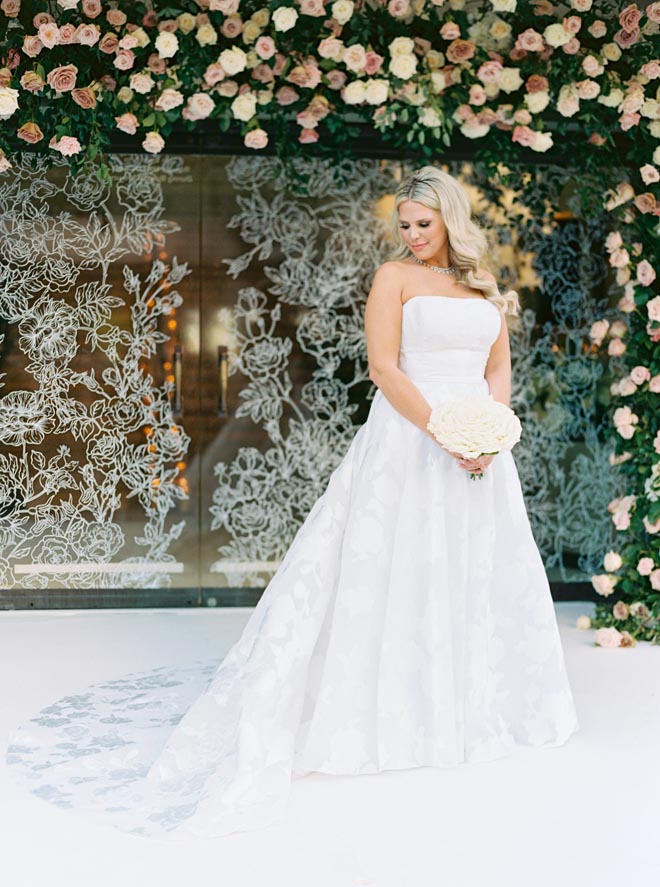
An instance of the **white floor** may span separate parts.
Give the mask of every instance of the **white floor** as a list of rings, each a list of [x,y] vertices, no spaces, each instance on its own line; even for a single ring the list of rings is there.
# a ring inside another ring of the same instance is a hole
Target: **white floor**
[[[556,749],[524,750],[500,761],[439,770],[428,768],[358,777],[309,776],[294,782],[287,821],[271,829],[186,845],[165,845],[92,824],[33,797],[12,781],[3,762],[8,731],[54,700],[94,682],[159,665],[186,663],[222,654],[238,636],[250,610],[199,610],[4,612],[0,616],[0,883],[5,887],[247,887],[551,887],[603,887],[660,882],[660,649],[644,643],[623,651],[593,647],[593,632],[574,628],[578,614],[592,612],[590,603],[556,604],[566,659],[582,727],[565,746]]]

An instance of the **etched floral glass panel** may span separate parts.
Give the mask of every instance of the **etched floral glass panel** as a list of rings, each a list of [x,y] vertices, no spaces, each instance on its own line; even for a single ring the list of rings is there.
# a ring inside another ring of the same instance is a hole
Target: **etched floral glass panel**
[[[135,589],[190,589],[211,604],[214,590],[264,587],[368,412],[374,389],[368,377],[363,326],[364,303],[375,267],[389,254],[386,228],[395,186],[409,166],[374,159],[337,163],[302,158],[288,166],[268,157],[114,157],[112,187],[89,175],[70,176],[63,165],[48,170],[27,162],[0,182],[0,317],[2,322],[0,412],[0,590]],[[502,287],[518,289],[524,309],[520,318],[509,320],[514,368],[512,404],[523,420],[524,436],[514,451],[534,531],[551,580],[588,579],[613,534],[606,506],[613,494],[602,421],[608,393],[602,357],[590,348],[588,327],[609,308],[611,281],[603,255],[606,217],[583,218],[573,173],[547,165],[495,173],[466,162],[453,162],[443,167],[460,178],[492,240],[487,262]]]

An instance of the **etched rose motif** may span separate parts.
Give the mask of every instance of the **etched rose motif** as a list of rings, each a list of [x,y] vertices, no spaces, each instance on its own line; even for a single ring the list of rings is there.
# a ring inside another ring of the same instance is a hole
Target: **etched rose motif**
[[[66,178],[64,192],[70,202],[83,212],[90,212],[106,202],[109,196],[111,187],[106,180],[100,181],[98,177],[87,175],[71,175]]]
[[[240,356],[240,364],[243,372],[253,378],[263,375],[272,375],[281,371],[287,364],[289,355],[292,349],[292,343],[290,339],[274,339],[262,337],[250,341],[244,348]]]
[[[81,559],[96,562],[108,562],[114,554],[120,550],[124,543],[124,533],[118,525],[113,523],[87,522],[79,520],[72,529],[70,535],[70,540],[75,552]]]
[[[75,356],[77,349],[77,339],[78,321],[75,310],[65,303],[44,297],[34,304],[27,318],[19,324],[20,340],[20,347],[33,359],[48,361],[64,359],[70,360]]]
[[[101,437],[93,443],[88,452],[88,459],[97,466],[102,469],[109,469],[111,468],[120,469],[123,461],[123,456],[126,448],[124,439],[107,434]]]
[[[24,444],[39,444],[43,441],[45,434],[51,431],[53,427],[52,419],[45,412],[42,405],[41,399],[37,393],[26,391],[13,391],[0,398],[0,441],[9,446],[20,446]]]
[[[34,563],[41,564],[63,564],[70,563],[72,559],[69,545],[66,539],[59,536],[48,536],[39,541],[33,548],[31,556]]]

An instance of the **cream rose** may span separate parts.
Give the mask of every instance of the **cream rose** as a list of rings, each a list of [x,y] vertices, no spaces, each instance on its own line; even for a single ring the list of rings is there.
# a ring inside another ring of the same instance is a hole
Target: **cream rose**
[[[569,42],[572,36],[569,31],[565,29],[561,23],[556,23],[547,26],[543,32],[543,36],[546,43],[553,47],[560,47]]]
[[[273,13],[272,20],[275,30],[282,32],[288,31],[294,27],[298,18],[298,14],[296,10],[291,7],[278,7]]]
[[[523,82],[518,68],[503,67],[501,71],[497,83],[500,89],[508,93],[512,92],[518,89],[522,86]]]
[[[612,573],[620,569],[623,564],[622,558],[620,554],[612,550],[611,550],[606,553],[603,560],[603,564],[606,571]]]
[[[200,46],[216,45],[218,40],[218,35],[214,27],[209,23],[203,23],[198,29],[195,38]]]
[[[379,105],[384,104],[387,100],[389,92],[389,81],[385,79],[368,79],[365,85],[365,99],[368,104],[375,105]]]
[[[155,47],[160,58],[164,59],[173,57],[176,53],[179,47],[179,41],[175,34],[165,31],[161,31],[158,35],[155,41]]]
[[[350,0],[336,0],[331,7],[332,17],[341,25],[346,24],[352,17],[354,10],[354,3]]]
[[[539,92],[527,93],[524,98],[525,103],[530,112],[534,114],[539,113],[545,109],[549,103],[550,100],[548,91],[540,91]]]
[[[215,104],[209,93],[199,92],[189,97],[186,106],[186,119],[191,120],[199,120],[208,118],[215,108]]]
[[[405,37],[396,37],[389,45],[390,56],[393,57],[400,55],[408,55],[413,53],[415,44],[411,38]]]
[[[0,119],[7,119],[15,113],[19,106],[18,97],[19,93],[18,90],[5,86],[6,87],[0,87]]]
[[[361,104],[366,100],[366,86],[364,82],[360,80],[356,80],[347,84],[343,91],[342,96],[345,103],[350,105]]]
[[[398,54],[393,57],[389,64],[389,71],[395,76],[405,80],[409,79],[415,74],[417,66],[417,58],[411,54]]]
[[[149,153],[156,154],[161,152],[165,144],[164,140],[159,133],[153,131],[146,134],[141,146]]]
[[[256,112],[257,102],[256,96],[253,93],[245,92],[236,96],[230,107],[234,118],[246,122],[253,118]]]
[[[223,69],[227,75],[232,76],[246,69],[247,61],[247,55],[243,50],[236,46],[223,50],[220,54],[218,60]]]

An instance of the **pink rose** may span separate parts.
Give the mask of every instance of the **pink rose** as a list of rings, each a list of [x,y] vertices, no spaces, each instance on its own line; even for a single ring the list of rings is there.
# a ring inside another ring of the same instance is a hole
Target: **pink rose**
[[[278,51],[275,56],[275,61],[273,67],[273,72],[275,76],[277,76],[282,73],[285,64],[288,58],[283,54]]]
[[[147,133],[142,143],[143,149],[149,153],[156,154],[161,152],[165,144],[164,140],[160,134],[154,131]]]
[[[59,28],[52,22],[39,25],[38,34],[39,38],[44,47],[51,49],[60,43],[60,35]]]
[[[60,66],[53,69],[47,74],[47,82],[56,92],[66,92],[70,91],[75,87],[78,70],[75,65],[69,64],[70,65]]]
[[[359,44],[355,44],[345,49],[342,60],[348,69],[354,72],[358,72],[363,70],[366,64],[366,50]]]
[[[612,520],[616,529],[622,531],[629,529],[631,518],[628,512],[622,511],[624,512],[617,512],[612,516]]]
[[[477,76],[483,83],[497,83],[503,67],[501,63],[496,61],[490,61],[482,64],[477,71]],[[529,79],[532,80],[531,76]]]
[[[24,54],[31,58],[37,57],[43,48],[43,45],[37,35],[31,35],[24,38],[22,48]]]
[[[297,140],[302,144],[307,144],[312,143],[318,141],[319,137],[318,133],[315,129],[303,128]]]
[[[37,29],[43,24],[54,22],[53,16],[48,13],[44,12],[42,13],[38,13],[34,16],[32,20],[33,26]]]
[[[614,627],[602,627],[597,629],[594,636],[595,643],[604,648],[615,648],[621,646],[622,634]]]
[[[276,46],[272,37],[262,35],[257,39],[255,46],[255,51],[260,58],[266,60],[271,58],[276,53]]]
[[[128,112],[116,117],[115,116],[116,128],[130,135],[136,134],[138,127],[138,118],[133,114]]]
[[[154,81],[150,75],[144,72],[136,72],[130,76],[130,87],[136,92],[143,95],[149,93],[155,84]]]
[[[628,618],[629,613],[629,609],[627,604],[623,601],[619,601],[614,605],[612,613],[615,618],[619,620],[624,620]]]
[[[21,3],[20,0],[3,0],[0,4],[0,8],[5,15],[9,18],[16,18],[20,11],[20,7]]]
[[[275,98],[279,105],[286,106],[291,104],[298,100],[299,94],[293,88],[286,86],[281,86],[275,94]]]
[[[221,82],[217,88],[217,92],[221,95],[227,97],[232,97],[236,95],[239,89],[237,82],[233,80],[225,80]]]
[[[639,561],[636,568],[639,575],[644,576],[649,576],[654,568],[654,563],[652,558],[648,557],[642,557]]]
[[[347,73],[336,69],[334,69],[326,73],[326,78],[329,88],[333,90],[341,90],[344,86],[347,80]]]
[[[654,269],[647,260],[644,260],[637,265],[637,279],[642,286],[648,287],[656,278],[656,273]]]
[[[649,184],[657,182],[660,180],[660,174],[655,166],[647,163],[640,168],[640,174],[645,184]]]
[[[647,77],[650,81],[660,77],[660,60],[654,59],[644,64],[640,69],[640,73]]]
[[[224,79],[226,75],[221,65],[217,62],[208,65],[204,74],[204,81],[209,86],[213,86]]]
[[[449,41],[459,38],[461,33],[459,25],[454,22],[445,22],[440,30],[440,34],[443,39]]]
[[[269,83],[274,81],[274,76],[272,68],[265,63],[261,63],[252,68],[252,78],[262,83]]]
[[[90,18],[95,18],[101,13],[102,9],[101,0],[83,0],[82,7],[84,14]]]
[[[407,16],[411,9],[409,0],[389,0],[388,7],[389,14],[396,18]]]
[[[130,35],[126,35],[121,38],[118,45],[120,49],[131,50],[137,46],[138,42],[137,38]]]
[[[615,42],[622,49],[626,49],[636,44],[641,38],[641,32],[639,28],[635,28],[633,31],[629,32],[623,29],[616,32],[613,38]]]
[[[487,98],[486,92],[481,84],[475,83],[471,85],[468,102],[472,105],[481,106],[486,102]]]
[[[660,569],[655,569],[649,576],[652,588],[657,591],[660,590]]]
[[[526,147],[531,146],[534,142],[535,136],[535,132],[527,126],[517,126],[513,128],[512,139],[513,143],[518,143]]]
[[[384,60],[384,58],[371,50],[366,51],[366,62],[364,70],[368,76],[372,76],[378,72],[381,68]]]
[[[199,120],[208,118],[215,108],[215,104],[212,98],[206,93],[200,92],[194,94],[188,98],[187,104],[185,110],[185,119],[192,120]]]
[[[656,296],[647,303],[647,309],[649,320],[654,321],[660,322],[660,296]]]
[[[157,53],[152,53],[149,57],[147,63],[148,66],[151,71],[156,74],[163,74],[166,70],[166,63],[165,59],[161,58]]]
[[[591,581],[592,585],[598,594],[606,597],[613,593],[615,586],[617,583],[617,577],[607,574],[599,574],[591,576]]]
[[[210,0],[209,9],[215,11],[220,11],[227,15],[235,13],[238,9],[240,0]]]
[[[637,5],[633,3],[624,8],[619,15],[619,21],[621,28],[627,31],[633,31],[638,25],[642,16],[642,12],[638,9]]]
[[[326,15],[326,11],[322,0],[300,0],[300,13],[306,15],[313,17],[318,17]]]
[[[179,91],[172,88],[167,88],[162,91],[155,104],[156,109],[166,112],[181,105],[184,100],[183,94]]]
[[[249,148],[258,149],[264,148],[268,143],[268,136],[265,130],[259,128],[248,131],[244,138],[244,145]]]
[[[573,35],[578,33],[582,26],[582,20],[579,16],[571,15],[563,20],[562,24],[564,29],[569,33]]]
[[[97,104],[96,94],[91,88],[87,87],[83,88],[72,89],[71,95],[75,103],[84,109],[88,109],[95,108]]]
[[[71,23],[66,23],[60,26],[60,45],[68,45],[78,43],[77,30],[75,26]]]
[[[630,263],[630,257],[628,251],[622,247],[613,251],[610,256],[609,260],[610,266],[617,268],[624,267]]]
[[[656,453],[660,454],[660,432],[659,430],[655,437],[653,443],[654,449]]]
[[[18,138],[30,144],[34,144],[42,140],[44,136],[38,124],[31,122],[27,122],[20,127],[16,134]]]
[[[660,517],[655,523],[651,523],[646,515],[643,518],[643,523],[647,533],[652,534],[660,533]]]
[[[518,48],[527,52],[532,52],[541,51],[544,46],[542,35],[540,34],[532,28],[527,28],[526,30],[519,34],[515,44]]]
[[[60,152],[62,156],[70,156],[79,153],[81,150],[81,146],[77,138],[68,136],[63,136],[57,141],[53,135],[49,143],[49,147]]]
[[[639,364],[630,371],[630,376],[634,383],[638,386],[650,380],[651,376],[648,368]]]
[[[574,55],[578,53],[581,47],[580,41],[576,37],[572,37],[569,41],[561,46],[561,50],[566,54],[570,55]]]
[[[243,21],[239,15],[231,15],[225,19],[220,28],[222,34],[229,39],[231,39],[237,36],[242,32],[243,26]]]
[[[119,70],[125,71],[130,69],[134,66],[135,58],[134,53],[128,49],[120,49],[116,55],[114,62],[114,66]]]
[[[660,375],[655,375],[649,379],[649,392],[656,393],[660,394]]]

